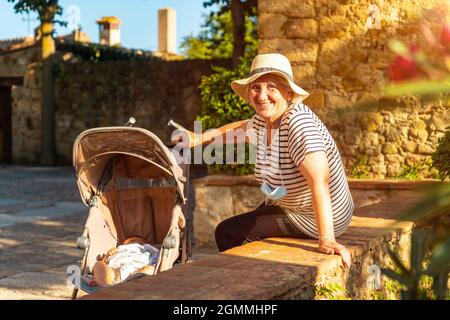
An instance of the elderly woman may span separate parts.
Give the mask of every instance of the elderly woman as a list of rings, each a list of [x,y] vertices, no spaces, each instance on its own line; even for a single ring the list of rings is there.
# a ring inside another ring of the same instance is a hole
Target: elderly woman
[[[245,141],[256,144],[257,152],[255,168],[256,179],[261,183],[261,190],[266,196],[266,201],[253,211],[232,217],[221,222],[216,228],[215,235],[218,248],[222,251],[252,241],[268,237],[289,237],[318,239],[318,251],[327,254],[340,254],[345,266],[349,267],[352,260],[347,249],[334,239],[344,233],[350,222],[354,208],[352,199],[339,151],[332,137],[320,119],[302,102],[309,94],[294,83],[292,70],[289,60],[281,54],[262,54],[254,58],[248,78],[231,82],[231,88],[242,98],[251,104],[257,113],[253,118],[228,124],[214,131],[204,133],[196,137],[190,132],[190,147],[202,143],[212,143],[220,134],[228,144],[231,135],[226,135],[227,130],[242,130],[246,132]]]

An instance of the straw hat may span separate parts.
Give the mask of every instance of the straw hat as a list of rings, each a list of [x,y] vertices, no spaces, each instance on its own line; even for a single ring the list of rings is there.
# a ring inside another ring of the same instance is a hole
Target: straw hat
[[[256,56],[253,60],[248,78],[233,81],[231,84],[232,89],[242,98],[249,103],[247,86],[262,75],[270,73],[278,75],[284,78],[289,84],[294,94],[292,101],[294,104],[302,101],[309,96],[309,93],[296,84],[295,84],[291,65],[286,56],[277,53],[273,54],[261,54]]]

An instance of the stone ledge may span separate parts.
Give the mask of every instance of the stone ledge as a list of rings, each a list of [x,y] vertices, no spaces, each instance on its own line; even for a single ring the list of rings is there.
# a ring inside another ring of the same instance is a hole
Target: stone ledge
[[[340,242],[347,246],[351,252],[353,264],[350,270],[344,270],[341,265],[341,259],[338,255],[331,256],[318,253],[316,241],[306,239],[270,238],[250,243],[204,259],[194,261],[185,265],[175,265],[173,269],[154,276],[147,276],[138,280],[102,290],[97,293],[80,298],[83,299],[165,299],[172,300],[209,299],[235,299],[239,300],[268,299],[317,299],[315,287],[329,283],[337,283],[347,290],[350,296],[357,299],[370,299],[370,288],[368,288],[369,266],[375,264],[381,267],[387,266],[387,258],[382,249],[382,245],[387,242],[399,249],[402,257],[407,257],[406,249],[408,245],[413,222],[396,220],[403,210],[417,203],[422,198],[419,194],[411,192],[400,197],[391,198],[377,204],[357,209],[347,232],[339,238]],[[178,291],[173,288],[183,288]]]
[[[412,180],[388,179],[383,179],[379,180],[375,179],[353,179],[349,178],[348,180],[350,189],[358,189],[369,190],[373,189],[382,190],[412,190],[419,187],[430,185],[439,184],[441,180],[434,179]],[[243,176],[221,175],[211,175],[205,177],[193,180],[193,184],[196,186],[235,186],[240,185],[259,186],[259,184],[254,176]]]

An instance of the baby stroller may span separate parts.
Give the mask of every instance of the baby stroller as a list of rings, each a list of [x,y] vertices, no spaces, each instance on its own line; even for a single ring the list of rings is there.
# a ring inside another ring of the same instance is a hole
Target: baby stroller
[[[89,286],[85,280],[91,276],[92,269],[98,258],[130,236],[138,236],[143,238],[154,247],[159,248],[159,255],[155,268],[154,274],[170,269],[175,262],[186,263],[191,253],[187,199],[189,180],[189,164],[178,165],[174,156],[168,148],[157,136],[145,129],[125,126],[88,129],[81,133],[75,141],[73,151],[73,163],[76,173],[78,187],[84,203],[90,207],[88,216],[82,236],[77,239],[77,246],[85,251],[80,266],[81,276],[73,291],[72,299],[76,298],[79,288],[88,293],[96,292],[100,287]]]

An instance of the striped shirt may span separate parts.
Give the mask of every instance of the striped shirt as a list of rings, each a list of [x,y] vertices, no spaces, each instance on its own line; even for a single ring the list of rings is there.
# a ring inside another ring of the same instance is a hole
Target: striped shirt
[[[318,238],[317,226],[312,203],[312,194],[305,177],[300,173],[299,166],[307,154],[314,152],[325,152],[328,160],[330,171],[330,177],[329,186],[331,198],[335,236],[338,236],[345,232],[350,222],[354,207],[343,164],[337,147],[332,137],[320,119],[306,106],[302,103],[290,105],[283,116],[280,126],[273,137],[271,145],[267,145],[267,133],[265,120],[257,114],[248,122],[249,137],[250,143],[255,144],[256,148],[255,176],[259,183],[267,182],[273,189],[284,184],[288,192],[286,196],[276,200],[267,199],[267,204],[280,206],[293,223],[304,233],[313,238]]]

